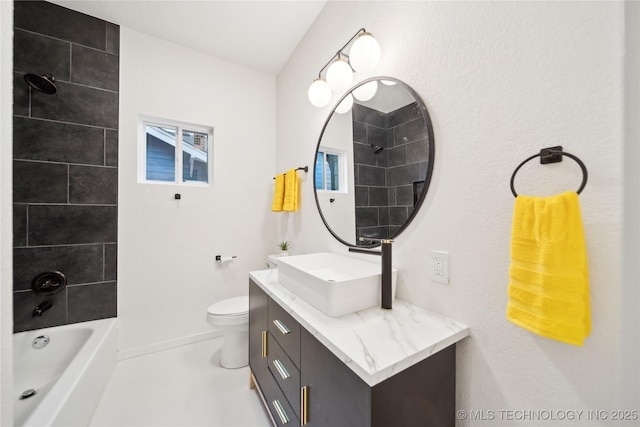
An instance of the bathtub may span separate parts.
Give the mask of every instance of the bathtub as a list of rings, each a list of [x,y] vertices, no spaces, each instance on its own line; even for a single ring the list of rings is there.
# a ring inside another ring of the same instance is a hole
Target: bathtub
[[[14,334],[13,353],[14,426],[84,426],[88,425],[116,362],[117,342],[116,318],[112,318],[18,333]],[[41,348],[35,348],[32,344],[36,338],[45,335],[49,337],[49,343]],[[37,394],[25,399],[20,399],[21,394],[30,389],[36,390]]]

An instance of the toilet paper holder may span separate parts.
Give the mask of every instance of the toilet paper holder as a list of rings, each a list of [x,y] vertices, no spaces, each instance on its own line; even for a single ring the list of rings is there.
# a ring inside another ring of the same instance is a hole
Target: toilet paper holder
[[[236,259],[236,256],[228,256],[216,255],[215,257],[215,261],[220,263],[225,262],[232,261]]]

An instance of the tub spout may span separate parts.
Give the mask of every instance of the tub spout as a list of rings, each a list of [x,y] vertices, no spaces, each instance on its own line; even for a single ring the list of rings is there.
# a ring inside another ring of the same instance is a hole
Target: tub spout
[[[43,313],[52,308],[53,304],[49,301],[45,301],[40,304],[34,308],[32,315],[32,317],[40,317],[44,314]]]

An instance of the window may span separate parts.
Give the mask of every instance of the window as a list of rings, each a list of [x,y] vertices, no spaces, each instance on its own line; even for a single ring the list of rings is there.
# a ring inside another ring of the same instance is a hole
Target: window
[[[315,186],[316,190],[333,191],[339,192],[344,190],[344,185],[342,177],[342,173],[344,169],[343,164],[343,155],[337,152],[333,152],[321,148],[318,152],[316,160],[315,175]]]
[[[198,185],[208,185],[212,171],[210,151],[213,140],[213,128],[163,119],[141,117],[140,121],[139,162],[139,182]]]

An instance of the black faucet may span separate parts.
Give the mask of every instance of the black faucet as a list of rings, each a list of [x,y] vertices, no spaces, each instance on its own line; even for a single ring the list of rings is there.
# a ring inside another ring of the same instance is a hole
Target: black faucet
[[[364,238],[360,237],[359,241],[365,241],[380,242],[381,246],[381,251],[377,251],[373,250],[354,247],[349,248],[350,252],[378,255],[382,257],[381,262],[381,308],[386,309],[392,309],[392,246],[393,240],[389,239]]]
[[[40,304],[34,308],[32,315],[32,317],[40,317],[44,314],[43,313],[52,308],[53,304],[49,301],[45,301]]]

